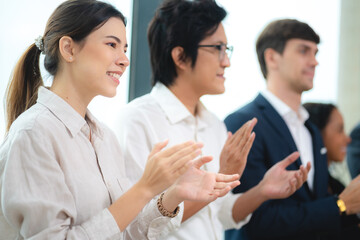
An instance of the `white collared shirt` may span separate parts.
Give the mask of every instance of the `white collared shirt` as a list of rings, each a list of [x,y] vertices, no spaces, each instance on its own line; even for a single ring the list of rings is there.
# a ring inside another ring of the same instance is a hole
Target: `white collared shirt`
[[[129,188],[130,182],[126,177],[124,163],[119,145],[114,134],[94,118],[90,112],[86,113],[87,122],[69,104],[52,92],[42,87],[39,90],[37,103],[19,117],[12,125],[7,137],[0,148],[0,186],[1,190],[0,235],[6,239],[104,239],[157,239],[159,232],[163,232],[170,220],[158,212],[155,200],[150,202],[124,232],[120,231],[114,218],[107,208]],[[91,128],[91,142],[88,140]],[[178,217],[178,226],[182,218]]]
[[[308,113],[304,107],[300,105],[298,111],[298,112],[293,111],[290,107],[268,90],[263,90],[262,94],[269,102],[275,109],[284,120],[287,126],[288,127],[300,154],[301,160],[303,165],[306,166],[307,163],[310,162],[312,166],[308,174],[307,182],[310,189],[313,189],[314,173],[314,161],[312,139],[311,134],[304,124],[309,117]]]
[[[213,172],[218,172],[219,168],[219,159],[222,148],[227,138],[227,131],[225,125],[214,115],[205,109],[201,103],[198,104],[197,115],[193,116],[181,102],[167,87],[158,82],[153,88],[151,93],[134,100],[125,107],[120,113],[116,131],[121,147],[126,159],[132,159],[126,163],[127,173],[132,182],[136,182],[140,177],[144,169],[146,162],[146,158],[156,143],[169,139],[169,146],[175,145],[190,140],[198,141],[204,143],[202,151],[203,156],[210,155],[215,158],[209,163],[205,164],[204,168],[208,171]],[[203,239],[209,240],[216,239],[222,239],[224,229],[235,228],[239,228],[246,223],[250,218],[251,214],[243,221],[237,224],[234,221],[232,217],[232,210],[234,203],[239,196],[229,193],[226,197],[220,198],[205,207],[196,214],[182,224],[180,229],[164,238],[167,239],[183,239],[185,240],[194,239],[198,240]]]

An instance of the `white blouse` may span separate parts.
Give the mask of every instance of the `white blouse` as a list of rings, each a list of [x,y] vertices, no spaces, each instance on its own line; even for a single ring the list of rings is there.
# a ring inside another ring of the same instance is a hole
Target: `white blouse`
[[[89,111],[86,115],[87,121],[62,99],[52,92],[42,87],[39,90],[37,103],[23,114],[13,123],[7,136],[0,147],[0,208],[0,228],[1,238],[10,239],[144,239],[156,239],[159,234],[181,222],[181,216],[174,218],[170,224],[170,219],[161,215],[156,206],[156,201],[151,201],[128,227],[124,232],[120,231],[114,218],[107,208],[131,186],[129,181],[126,177],[124,161],[117,141],[113,133],[93,117]],[[88,140],[91,128],[91,142]]]

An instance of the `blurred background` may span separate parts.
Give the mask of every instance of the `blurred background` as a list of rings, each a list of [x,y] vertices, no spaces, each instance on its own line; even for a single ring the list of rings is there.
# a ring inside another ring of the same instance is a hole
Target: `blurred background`
[[[222,6],[229,12],[224,24],[229,44],[235,47],[231,60],[231,67],[226,70],[226,91],[224,95],[210,96],[204,96],[202,100],[207,108],[213,112],[221,119],[231,112],[250,101],[257,95],[258,91],[265,87],[265,81],[262,76],[259,68],[255,51],[255,42],[259,33],[270,21],[281,18],[294,18],[308,23],[321,37],[318,56],[319,65],[316,71],[313,90],[303,94],[303,101],[331,102],[337,104],[345,117],[345,122],[347,133],[360,119],[360,1],[356,0],[256,0],[249,1],[238,0],[217,0],[218,4]],[[161,0],[113,0],[108,2],[117,7],[127,18],[127,38],[130,47],[128,53],[131,63],[129,68],[123,76],[115,98],[110,99],[102,97],[96,97],[89,107],[96,117],[111,127],[115,124],[114,117],[128,101],[150,91],[150,68],[146,34],[146,30],[148,23]],[[42,35],[48,18],[56,7],[63,1],[57,0],[24,0],[10,1],[0,0],[0,27],[2,31],[0,41],[0,142],[2,142],[5,132],[4,94],[13,68],[17,60],[25,50],[38,36]],[[42,74],[46,84],[51,86],[51,78],[42,67]]]

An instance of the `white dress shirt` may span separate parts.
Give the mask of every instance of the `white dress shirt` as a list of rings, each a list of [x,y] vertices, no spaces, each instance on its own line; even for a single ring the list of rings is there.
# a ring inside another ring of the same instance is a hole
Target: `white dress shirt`
[[[314,162],[313,151],[312,138],[310,133],[308,129],[304,125],[305,121],[309,118],[309,114],[301,104],[297,112],[293,111],[290,107],[268,90],[263,90],[262,94],[269,102],[275,109],[284,120],[287,126],[288,127],[296,145],[301,158],[302,163],[305,167],[308,162],[312,163],[311,164],[311,168],[308,175],[307,183],[310,189],[313,189],[314,173]]]
[[[214,157],[212,161],[204,165],[204,169],[211,172],[218,172],[219,168],[219,159],[222,148],[227,138],[227,133],[225,125],[214,115],[205,109],[205,108],[200,102],[197,109],[197,115],[193,116],[175,95],[163,84],[157,83],[152,90],[151,93],[134,100],[125,107],[120,113],[116,131],[121,147],[126,159],[131,159],[131,161],[126,162],[127,174],[132,182],[136,182],[140,177],[146,164],[146,158],[156,143],[169,139],[169,146],[175,145],[190,140],[192,140],[204,143],[202,151],[203,156],[210,155]],[[232,217],[232,209],[235,201],[239,195],[229,194],[222,198],[219,198],[205,207],[189,219],[182,224],[180,229],[165,237],[165,239],[182,239],[187,240],[191,239],[202,240],[222,239],[224,229],[235,228],[239,228],[246,223],[250,218],[251,214],[243,221],[237,224],[234,221]]]
[[[8,134],[0,148],[0,186],[1,190],[0,231],[1,239],[97,239],[157,239],[159,234],[171,226],[169,218],[163,217],[157,209],[155,200],[150,202],[124,232],[120,231],[114,218],[107,208],[129,188],[130,182],[126,177],[124,163],[119,145],[113,132],[97,121],[90,112],[86,112],[86,120],[61,98],[45,88],[41,87],[39,91],[37,103],[19,117],[12,125]],[[91,142],[88,140],[91,128]],[[180,225],[181,216],[177,218]]]

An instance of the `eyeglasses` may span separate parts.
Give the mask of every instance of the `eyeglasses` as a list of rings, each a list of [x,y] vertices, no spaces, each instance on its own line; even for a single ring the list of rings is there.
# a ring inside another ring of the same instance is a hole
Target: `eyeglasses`
[[[220,62],[224,60],[225,54],[227,55],[230,60],[231,56],[231,55],[233,51],[233,47],[231,46],[227,46],[226,44],[222,43],[221,44],[215,45],[198,45],[198,47],[212,47],[218,50],[219,52],[219,60]]]

